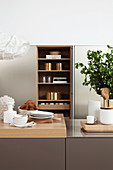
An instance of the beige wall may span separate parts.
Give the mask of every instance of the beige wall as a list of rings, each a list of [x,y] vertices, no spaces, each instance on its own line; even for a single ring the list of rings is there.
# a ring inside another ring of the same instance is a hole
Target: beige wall
[[[0,96],[7,95],[11,96],[15,99],[16,103],[16,107],[15,107],[17,110],[17,106],[21,105],[27,101],[29,99],[36,100],[36,48],[35,46],[31,46],[27,55],[23,57],[8,61],[1,61],[0,59]]]
[[[88,100],[98,100],[102,102],[103,101],[101,97],[94,92],[96,91],[92,90],[90,93],[89,88],[90,87],[84,86],[83,87],[82,83],[84,79],[84,75],[81,75],[80,72],[80,68],[79,70],[75,70],[75,118],[85,118],[88,113]],[[108,50],[106,46],[88,46],[84,45],[86,46],[75,46],[75,62],[84,62],[82,63],[87,64],[87,52],[89,49],[92,50],[101,50],[105,52],[107,51],[108,53]]]
[[[36,101],[36,46],[31,46],[29,51],[27,55],[23,57],[8,61],[1,61],[0,59],[0,96],[7,95],[12,96],[15,100],[16,101],[16,105],[15,109],[17,109],[17,106],[21,105],[27,101],[29,99]],[[100,96],[97,95],[93,90],[89,93],[89,87],[86,87],[82,85],[83,80],[84,76],[79,73],[79,70],[75,70],[75,113],[74,113],[76,118],[85,118],[87,114],[87,110],[88,100],[101,100]],[[75,46],[75,61],[78,62],[82,62],[87,63],[87,52],[89,49],[94,50],[100,49],[104,51],[108,50],[107,49],[106,46]]]

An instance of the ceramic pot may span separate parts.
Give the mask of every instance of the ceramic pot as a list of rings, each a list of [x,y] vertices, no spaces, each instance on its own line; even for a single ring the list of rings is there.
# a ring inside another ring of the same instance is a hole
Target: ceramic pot
[[[103,124],[113,124],[113,109],[100,109],[100,122]]]

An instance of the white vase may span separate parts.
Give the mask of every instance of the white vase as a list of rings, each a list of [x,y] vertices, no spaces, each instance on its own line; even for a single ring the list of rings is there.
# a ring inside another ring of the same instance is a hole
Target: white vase
[[[4,114],[4,112],[8,110],[8,106],[10,103],[13,107],[14,109],[15,102],[13,98],[6,95],[5,95],[1,97],[0,98],[0,120],[3,120]]]
[[[98,101],[89,100],[88,103],[88,115],[90,116],[94,116],[99,122],[100,120],[100,111],[101,103],[102,102]]]

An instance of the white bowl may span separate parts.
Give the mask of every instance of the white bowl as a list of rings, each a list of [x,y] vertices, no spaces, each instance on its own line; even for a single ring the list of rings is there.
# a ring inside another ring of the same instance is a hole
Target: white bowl
[[[100,109],[100,122],[103,124],[113,124],[113,109]]]
[[[18,107],[19,113],[23,115],[23,114],[27,113],[31,114],[29,113],[34,113],[38,111],[39,110],[30,111],[32,110],[26,110],[20,109],[21,106]]]
[[[18,114],[14,116],[13,120],[13,124],[19,125],[23,125],[27,123],[28,119],[28,116],[27,115],[23,116],[24,115],[18,115]]]

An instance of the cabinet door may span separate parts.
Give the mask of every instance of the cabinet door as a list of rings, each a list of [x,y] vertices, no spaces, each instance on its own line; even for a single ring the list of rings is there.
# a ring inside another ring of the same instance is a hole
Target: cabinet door
[[[66,141],[66,170],[113,170],[113,138],[68,138]]]
[[[65,170],[65,139],[0,139],[0,169],[3,170]]]

